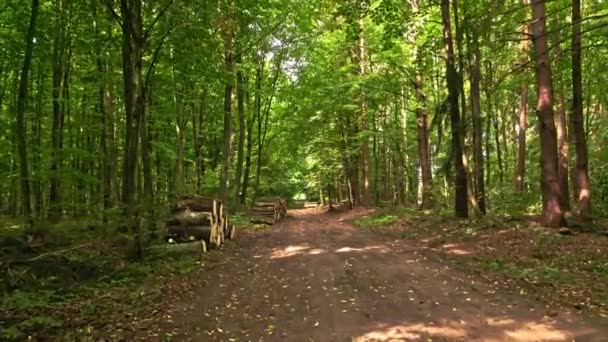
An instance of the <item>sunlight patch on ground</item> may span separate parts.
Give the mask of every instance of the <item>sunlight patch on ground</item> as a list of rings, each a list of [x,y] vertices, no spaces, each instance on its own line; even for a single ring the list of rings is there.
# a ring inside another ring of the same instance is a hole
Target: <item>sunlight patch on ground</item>
[[[462,246],[459,244],[446,244],[442,246],[441,247],[442,251],[447,254],[460,255],[468,255],[472,252],[461,248]]]
[[[572,333],[560,329],[554,326],[549,322],[536,322],[526,321],[522,322],[507,318],[487,318],[485,326],[474,327],[464,322],[449,321],[437,324],[431,323],[418,323],[391,325],[381,324],[371,331],[363,335],[353,338],[354,342],[373,341],[379,342],[416,340],[437,338],[451,340],[464,340],[475,335],[475,340],[480,340],[488,342],[498,342],[507,341],[522,342],[545,341],[572,341],[574,337]]]
[[[311,247],[306,245],[290,245],[285,248],[273,250],[270,257],[272,259],[277,259],[291,257],[293,256],[305,254],[305,252],[311,249]]]
[[[385,253],[389,252],[387,248],[383,246],[378,245],[376,246],[370,246],[361,248],[345,247],[340,248],[335,251],[336,253],[340,253],[361,252],[376,252]]]
[[[419,339],[430,337],[455,338],[462,338],[466,336],[466,331],[463,327],[459,327],[447,325],[441,325],[435,326],[430,324],[414,323],[415,324],[392,325],[394,326],[380,325],[378,329],[357,337],[353,338],[353,342],[376,341],[378,342],[420,340]]]
[[[319,248],[314,248],[308,245],[291,245],[284,248],[275,248],[270,254],[270,259],[279,259],[297,256],[314,255],[318,255],[328,253],[327,249]],[[372,246],[357,248],[345,246],[334,251],[334,253],[386,253],[390,251],[385,246],[379,245]],[[254,258],[259,258],[262,256],[254,256]]]
[[[515,328],[506,330],[504,335],[515,341],[540,341],[538,340],[547,341],[571,341],[572,339],[568,333],[557,329],[548,324],[544,323],[529,322]]]

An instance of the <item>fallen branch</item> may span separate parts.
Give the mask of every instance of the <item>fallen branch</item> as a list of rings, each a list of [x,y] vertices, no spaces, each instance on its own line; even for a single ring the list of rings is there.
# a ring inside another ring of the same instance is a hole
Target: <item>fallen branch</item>
[[[58,255],[74,250],[82,248],[89,246],[93,244],[92,242],[91,242],[76,246],[70,248],[52,252],[44,253],[37,256],[33,258],[23,261],[24,262],[31,262],[50,256]]]

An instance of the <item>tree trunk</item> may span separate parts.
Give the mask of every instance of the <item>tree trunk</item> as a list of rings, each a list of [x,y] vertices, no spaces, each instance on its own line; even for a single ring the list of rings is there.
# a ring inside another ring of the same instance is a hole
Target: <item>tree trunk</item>
[[[148,114],[149,113],[145,107],[146,103],[147,90],[144,88],[142,92],[141,117],[140,115],[141,122],[139,123],[141,142],[142,171],[143,175],[143,199],[145,203],[145,207],[148,211],[152,210],[153,201],[154,199],[152,170],[152,152],[151,129],[151,123]]]
[[[43,104],[45,76],[44,69],[41,63],[39,61],[38,66],[36,88],[35,120],[32,125],[32,129],[34,134],[33,159],[33,170],[32,175],[33,179],[32,186],[34,194],[34,212],[39,215],[42,213],[43,207],[42,170],[42,132]]]
[[[175,126],[177,138],[177,156],[174,169],[174,191],[177,193],[184,193],[184,165],[185,155],[184,146],[186,122],[185,117],[184,101],[183,94],[184,88],[178,89],[179,88],[177,84],[175,84],[175,90],[174,101],[176,116],[176,121]],[[177,81],[174,74],[174,82],[177,83]]]
[[[524,191],[525,180],[526,146],[526,135],[528,111],[528,84],[525,80],[521,85],[520,94],[519,116],[518,125],[518,157],[516,175],[516,190],[520,192]],[[528,52],[529,54],[529,45],[530,29],[529,24],[524,24],[523,30],[522,59],[521,63],[525,66],[529,61]],[[522,3],[526,8],[529,4],[529,0],[522,0]]]
[[[369,206],[373,204],[372,193],[371,191],[369,169],[369,141],[367,134],[363,134],[361,144],[361,168],[364,185],[363,188],[363,201],[365,206]],[[364,18],[360,18],[359,23],[360,32],[359,47],[359,69],[360,75],[363,79],[367,72],[366,68],[367,58],[366,44]],[[367,105],[366,94],[363,87],[361,87],[360,100],[360,111],[359,115],[360,127],[363,133],[366,133],[367,129]]]
[[[581,42],[581,0],[573,0],[572,5],[572,20],[573,26],[572,49],[572,82],[573,96],[571,121],[572,131],[572,135],[575,147],[576,159],[574,174],[574,180],[576,192],[575,197],[578,204],[578,212],[581,217],[586,220],[590,220],[592,212],[591,201],[591,184],[588,172],[588,153],[585,130],[583,108],[582,69]]]
[[[455,167],[456,169],[455,186],[455,204],[454,208],[456,217],[468,217],[467,186],[467,174],[463,163],[462,132],[462,124],[460,120],[459,99],[459,78],[456,70],[450,20],[450,4],[449,0],[442,0],[441,4],[441,8],[443,27],[443,35],[445,47],[446,61],[446,72],[447,84],[449,95],[450,117],[452,133],[452,153]]]
[[[226,19],[224,30],[224,41],[225,75],[224,100],[224,119],[223,134],[222,155],[222,159],[220,175],[219,194],[218,196],[222,203],[227,203],[229,173],[231,148],[232,126],[232,102],[233,80],[233,35],[231,23],[231,19]]]
[[[480,214],[486,214],[485,193],[484,166],[483,149],[483,141],[481,111],[480,88],[481,70],[480,66],[481,58],[481,52],[479,46],[479,39],[476,30],[472,28],[472,52],[470,56],[471,60],[470,66],[471,84],[471,103],[473,126],[473,157],[475,165],[475,196]]]
[[[26,132],[25,113],[28,94],[28,81],[33,53],[34,45],[34,40],[39,7],[39,0],[32,0],[32,6],[29,26],[26,36],[25,49],[18,91],[16,111],[16,132],[18,149],[20,172],[21,198],[21,209],[24,216],[31,219],[30,178],[27,153],[27,141]]]
[[[555,123],[557,136],[558,156],[558,170],[560,189],[561,190],[560,203],[564,212],[568,212],[570,209],[570,203],[569,199],[570,195],[569,188],[569,176],[568,172],[569,167],[567,126],[566,115],[566,108],[563,90],[560,89],[558,99],[558,109],[556,112]]]
[[[415,88],[418,104],[418,108],[416,109],[417,125],[417,133],[418,153],[420,169],[420,177],[421,187],[419,203],[421,210],[427,210],[432,208],[432,193],[431,188],[432,174],[429,150],[429,137],[428,128],[429,124],[428,117],[428,111],[426,107],[426,97],[423,91],[423,84],[424,80],[421,72],[420,71],[416,77]]]
[[[250,174],[251,166],[251,160],[253,145],[253,128],[255,124],[255,120],[256,116],[250,110],[250,117],[247,121],[246,151],[245,164],[242,186],[242,189],[240,195],[240,204],[245,206],[246,202],[249,183]],[[256,83],[258,79],[256,75]]]
[[[99,74],[99,86],[98,111],[102,121],[101,145],[102,155],[101,169],[102,175],[102,182],[103,204],[105,209],[113,208],[117,196],[116,181],[116,156],[114,132],[114,115],[111,73],[111,63],[109,53],[109,45],[112,40],[112,14],[107,11],[107,22],[105,32],[106,36],[101,36],[100,29],[100,19],[97,13],[97,0],[92,0],[91,3],[94,15],[95,29],[97,44],[97,70]]]
[[[58,21],[53,46],[53,70],[52,85],[53,107],[52,144],[53,155],[51,162],[50,193],[50,208],[49,213],[50,219],[54,221],[58,219],[62,212],[61,199],[61,183],[60,169],[62,164],[63,146],[64,118],[64,85],[63,83],[66,78],[66,63],[68,46],[66,29],[67,23],[63,0],[56,0],[56,16]]]
[[[244,78],[240,63],[239,62],[237,73],[237,107],[239,118],[239,132],[237,152],[237,161],[234,191],[235,189],[233,208],[235,210],[240,200],[241,190],[241,182],[243,171],[244,149],[246,128],[245,111],[245,94],[246,90]]]
[[[550,227],[560,227],[566,224],[565,218],[560,203],[560,188],[558,170],[557,141],[552,100],[552,86],[551,67],[548,52],[546,33],[545,10],[545,0],[539,0],[532,3],[533,20],[531,27],[535,53],[537,88],[538,96],[537,113],[539,121],[541,146],[541,186],[543,202],[543,225]]]
[[[203,92],[200,99],[200,106],[197,114],[193,114],[193,136],[195,156],[196,166],[196,191],[199,195],[202,191],[202,183],[205,170],[203,148],[203,123],[205,119],[206,108],[207,104],[206,96],[206,92]]]
[[[143,26],[141,9],[142,5],[141,0],[121,0],[121,5],[123,37],[122,51],[123,57],[123,76],[124,82],[126,125],[125,134],[125,142],[123,166],[123,178],[122,201],[127,207],[127,212],[135,211],[136,179],[136,171],[138,163],[139,139],[141,117],[143,108],[143,83],[142,74],[143,52]]]

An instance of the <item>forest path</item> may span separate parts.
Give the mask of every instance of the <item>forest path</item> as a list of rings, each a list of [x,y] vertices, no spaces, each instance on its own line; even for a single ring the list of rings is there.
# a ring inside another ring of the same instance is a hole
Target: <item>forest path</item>
[[[365,230],[355,228],[347,222],[355,213],[320,213],[314,210],[296,210],[286,219],[268,230],[241,235],[220,262],[204,269],[197,275],[199,284],[194,297],[176,301],[164,317],[170,317],[161,326],[164,334],[170,334],[176,340],[211,341],[574,341],[608,341],[608,326],[605,322],[562,311],[553,318],[547,316],[547,309],[533,298],[509,293],[498,285],[485,283],[473,274],[460,270],[435,252],[410,245],[405,241],[392,241]]]

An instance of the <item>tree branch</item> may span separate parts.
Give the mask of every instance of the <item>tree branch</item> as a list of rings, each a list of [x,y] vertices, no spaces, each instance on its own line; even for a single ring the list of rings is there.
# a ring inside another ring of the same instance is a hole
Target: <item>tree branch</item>
[[[124,30],[123,21],[121,17],[115,10],[111,1],[112,0],[103,0],[103,2],[108,9],[109,9],[113,16],[117,21],[120,27]]]
[[[169,0],[167,4],[163,7],[159,13],[152,22],[146,29],[144,33],[144,40],[148,38],[150,32],[163,15],[167,10],[173,3],[174,0]]]

